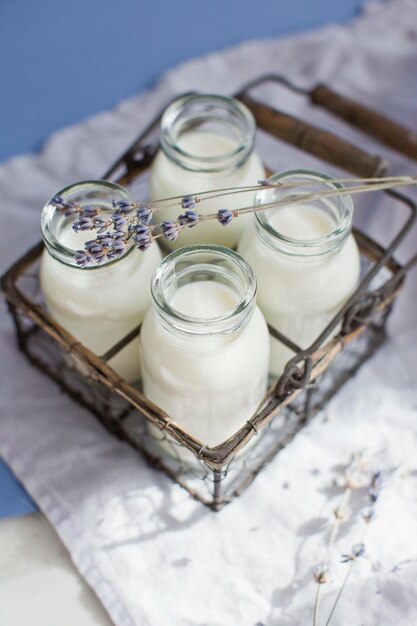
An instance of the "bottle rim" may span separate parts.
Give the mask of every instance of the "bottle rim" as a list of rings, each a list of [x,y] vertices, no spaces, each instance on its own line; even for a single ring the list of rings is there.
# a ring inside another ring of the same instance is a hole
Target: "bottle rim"
[[[247,159],[253,150],[255,141],[256,125],[253,115],[247,107],[236,99],[216,94],[192,94],[180,97],[170,104],[165,111],[161,120],[161,147],[166,156],[184,169],[200,172],[221,172],[225,170],[240,167]],[[238,141],[235,148],[217,155],[208,156],[195,154],[186,150],[178,145],[178,139],[185,130],[193,128],[209,120],[234,126],[238,134]]]
[[[299,239],[285,235],[274,228],[269,219],[271,212],[278,211],[283,207],[255,212],[255,222],[257,231],[265,243],[277,250],[291,256],[318,256],[331,253],[340,248],[351,231],[354,208],[351,195],[344,195],[318,201],[320,208],[333,208],[332,217],[335,222],[335,226],[326,236],[310,239]],[[332,177],[320,172],[304,169],[296,169],[274,174],[267,180],[274,183],[289,182],[293,179],[305,180],[307,186],[310,181],[321,181],[325,187],[331,189],[345,189],[342,184],[330,182]],[[271,195],[278,199],[281,192],[279,188],[261,190],[256,193],[254,203],[256,207],[271,201]],[[301,193],[302,188],[296,188],[295,193]],[[339,207],[335,206],[338,201]],[[291,190],[286,191],[291,194]]]
[[[154,272],[151,281],[151,292],[156,311],[164,327],[169,330],[173,330],[186,335],[211,336],[228,334],[237,331],[246,325],[253,313],[256,302],[257,285],[255,275],[249,264],[238,254],[232,250],[220,245],[202,244],[188,246],[177,250],[165,257]],[[173,307],[169,301],[169,290],[182,287],[177,284],[183,281],[193,282],[203,275],[220,279],[224,284],[228,284],[236,290],[239,298],[235,306],[225,314],[208,318],[196,317],[182,313]]]
[[[113,182],[93,179],[79,182],[70,185],[64,188],[52,196],[43,207],[41,218],[41,228],[43,240],[47,250],[53,258],[63,264],[73,268],[85,271],[98,271],[103,268],[108,267],[127,257],[135,247],[133,241],[129,242],[126,252],[120,257],[116,259],[107,259],[99,264],[93,264],[82,267],[77,264],[74,257],[75,252],[83,247],[80,241],[80,248],[73,249],[66,246],[59,241],[59,237],[55,231],[62,227],[66,222],[70,223],[70,219],[66,218],[60,214],[53,202],[56,196],[60,196],[65,200],[75,200],[80,193],[99,191],[105,191],[108,195],[110,203],[108,207],[109,211],[112,211],[111,200],[123,200],[131,203],[132,198],[125,188]],[[99,202],[90,199],[85,205],[94,204]],[[55,227],[54,222],[55,217],[59,219],[59,223]],[[94,231],[91,231],[91,238],[94,238]]]

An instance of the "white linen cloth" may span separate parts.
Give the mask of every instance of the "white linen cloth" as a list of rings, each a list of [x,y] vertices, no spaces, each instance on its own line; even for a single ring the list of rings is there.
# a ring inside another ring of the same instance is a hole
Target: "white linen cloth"
[[[416,272],[412,272],[389,322],[390,337],[383,347],[340,392],[327,411],[331,419],[316,418],[268,465],[244,494],[216,515],[205,508],[163,475],[149,468],[135,452],[109,435],[91,415],[62,394],[55,385],[29,364],[16,348],[11,323],[2,304],[0,327],[1,389],[0,452],[54,526],[67,547],[77,568],[95,591],[117,626],[278,626],[311,624],[316,589],[311,572],[323,559],[334,511],[343,493],[333,482],[352,455],[362,449],[370,467],[383,470],[385,486],[376,505],[377,517],[366,531],[366,553],[355,565],[332,622],[339,625],[414,626],[417,622],[417,497]],[[40,155],[14,158],[0,167],[1,258],[3,270],[39,238],[39,212],[47,198],[68,183],[99,176],[171,97],[189,89],[233,93],[245,82],[267,72],[283,73],[301,86],[323,81],[417,129],[417,5],[415,0],[394,0],[384,3],[368,3],[363,15],[346,26],[329,26],[318,31],[277,40],[255,41],[184,64],[167,74],[155,89],[124,102],[114,111],[100,114],[52,136]],[[416,173],[416,166],[282,90],[278,106],[327,127],[391,159],[393,173]],[[340,565],[340,555],[362,540],[364,523],[358,515],[343,525],[332,553],[332,582],[324,586],[320,622],[324,625],[348,565]],[[268,165],[278,170],[311,165],[324,171],[331,169],[283,145],[263,139],[258,146]],[[367,222],[374,237],[384,242],[405,217],[401,210],[383,212],[379,204]],[[406,259],[416,248],[416,231],[398,255]],[[366,499],[362,490],[353,502],[353,509]]]

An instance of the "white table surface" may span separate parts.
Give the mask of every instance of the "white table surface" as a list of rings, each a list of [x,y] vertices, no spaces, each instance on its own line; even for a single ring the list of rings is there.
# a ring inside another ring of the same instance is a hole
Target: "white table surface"
[[[95,595],[78,573],[72,563],[67,551],[53,529],[41,514],[33,513],[21,517],[0,519],[0,625],[5,626],[108,626],[113,624]]]

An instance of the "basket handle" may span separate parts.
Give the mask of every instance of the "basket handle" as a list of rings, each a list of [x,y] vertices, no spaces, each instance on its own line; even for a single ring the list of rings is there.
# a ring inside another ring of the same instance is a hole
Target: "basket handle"
[[[387,161],[377,156],[369,154],[345,140],[319,128],[309,124],[295,117],[277,110],[254,99],[242,91],[237,97],[249,108],[254,116],[258,126],[286,142],[299,148],[321,159],[348,171],[363,177],[381,176],[387,168]]]
[[[405,127],[382,114],[375,111],[356,101],[339,94],[323,84],[319,84],[309,92],[310,102],[325,109],[349,124],[374,137],[384,144],[400,152],[417,161],[417,133]]]

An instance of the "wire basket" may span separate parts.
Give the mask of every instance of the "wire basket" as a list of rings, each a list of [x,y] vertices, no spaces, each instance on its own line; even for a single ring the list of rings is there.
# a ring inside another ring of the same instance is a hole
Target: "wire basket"
[[[57,383],[76,401],[85,406],[114,434],[142,453],[153,466],[162,470],[204,504],[217,511],[237,496],[249,485],[260,471],[329,400],[384,340],[386,320],[404,280],[406,272],[416,259],[402,266],[393,257],[394,251],[409,231],[416,216],[416,205],[404,195],[390,191],[391,203],[401,205],[409,212],[404,224],[385,249],[359,230],[353,231],[361,253],[361,281],[357,290],[338,312],[318,339],[306,350],[294,350],[294,344],[276,329],[269,327],[271,334],[295,352],[278,380],[271,380],[268,392],[254,415],[233,435],[219,445],[211,447],[195,438],[168,415],[144,396],[140,389],[120,378],[108,364],[109,360],[138,335],[140,327],[136,328],[103,355],[98,356],[86,348],[48,315],[39,286],[39,262],[44,244],[39,243],[14,264],[2,278],[1,284],[15,325],[18,346],[30,361]],[[259,127],[334,164],[366,177],[383,173],[386,163],[378,157],[370,155],[343,140],[294,118],[290,130],[285,114],[284,127],[270,107],[252,99],[253,83],[238,95],[254,113]],[[154,138],[160,115],[104,176],[125,185],[138,182],[151,163],[158,146]],[[267,77],[256,82],[256,86],[272,80],[283,81],[281,77]],[[184,460],[184,449],[189,451],[190,462]],[[303,139],[300,144],[300,124],[303,129]]]

